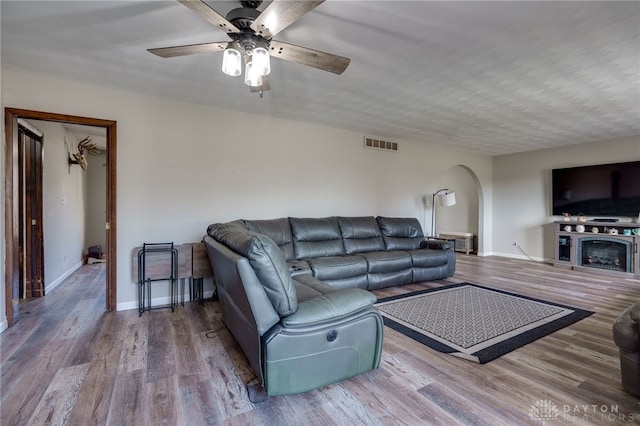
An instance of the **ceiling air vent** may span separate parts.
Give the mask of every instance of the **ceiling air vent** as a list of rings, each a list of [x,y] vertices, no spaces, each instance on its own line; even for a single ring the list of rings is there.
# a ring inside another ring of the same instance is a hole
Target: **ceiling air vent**
[[[398,145],[396,142],[392,142],[366,137],[364,137],[364,148],[381,150],[385,151],[394,152],[398,152]]]

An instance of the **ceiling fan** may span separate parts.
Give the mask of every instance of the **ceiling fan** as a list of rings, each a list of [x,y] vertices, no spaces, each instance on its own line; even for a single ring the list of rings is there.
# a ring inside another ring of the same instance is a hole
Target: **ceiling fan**
[[[242,74],[242,62],[245,62],[245,82],[250,88],[250,92],[259,92],[261,97],[264,91],[270,90],[268,76],[270,72],[270,57],[275,57],[309,66],[337,74],[343,74],[351,59],[336,55],[275,40],[272,38],[325,0],[274,0],[261,12],[256,9],[263,0],[240,0],[242,7],[231,10],[225,18],[201,0],[177,0],[182,4],[227,33],[231,40],[226,42],[217,42],[148,49],[149,52],[164,58],[219,51],[224,51],[222,71],[230,76],[238,76]]]

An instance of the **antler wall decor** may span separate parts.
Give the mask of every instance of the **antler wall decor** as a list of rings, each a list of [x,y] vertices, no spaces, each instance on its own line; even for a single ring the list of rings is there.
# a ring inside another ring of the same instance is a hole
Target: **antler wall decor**
[[[86,152],[93,155],[96,155],[100,153],[100,151],[92,141],[91,137],[88,136],[78,143],[78,152],[70,155],[69,161],[69,165],[77,164],[81,166],[82,169],[86,171],[87,167],[87,161],[84,154]]]

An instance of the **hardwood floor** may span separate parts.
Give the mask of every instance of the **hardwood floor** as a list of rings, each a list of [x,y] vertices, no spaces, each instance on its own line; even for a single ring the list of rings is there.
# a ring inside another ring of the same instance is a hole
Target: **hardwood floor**
[[[151,311],[138,318],[137,310],[104,313],[104,264],[86,265],[43,299],[22,305],[20,322],[0,335],[1,362],[0,425],[48,424],[179,425],[229,424],[234,425],[384,425],[467,424],[482,425],[545,424],[640,424],[640,400],[621,390],[618,353],[611,337],[611,326],[618,313],[640,298],[640,280],[615,278],[554,268],[545,264],[501,258],[481,258],[459,254],[455,277],[445,280],[376,291],[380,297],[465,281],[596,311],[592,316],[482,366],[434,351],[386,327],[381,368],[340,383],[300,395],[272,398],[253,404],[248,397],[246,384],[256,380],[243,354],[223,325],[218,302],[207,302],[203,307],[191,301],[178,309]],[[532,416],[534,404],[542,405],[542,415]],[[547,403],[555,405],[556,411],[546,410]]]

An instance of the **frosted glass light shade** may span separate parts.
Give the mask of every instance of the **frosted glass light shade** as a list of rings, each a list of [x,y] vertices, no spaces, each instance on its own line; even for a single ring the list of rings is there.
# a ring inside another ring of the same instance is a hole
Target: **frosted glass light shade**
[[[222,71],[226,74],[232,76],[238,76],[241,74],[242,70],[241,56],[239,51],[235,49],[231,48],[226,48],[224,52],[222,66]]]
[[[254,87],[262,85],[262,76],[257,74],[253,66],[253,61],[247,62],[245,70],[245,84],[249,85]]]
[[[439,204],[442,206],[447,207],[452,206],[456,204],[455,192],[447,192],[439,194],[438,193]]]
[[[255,73],[261,76],[268,75],[270,72],[270,57],[268,51],[264,48],[260,47],[256,47],[252,53],[252,61]]]

